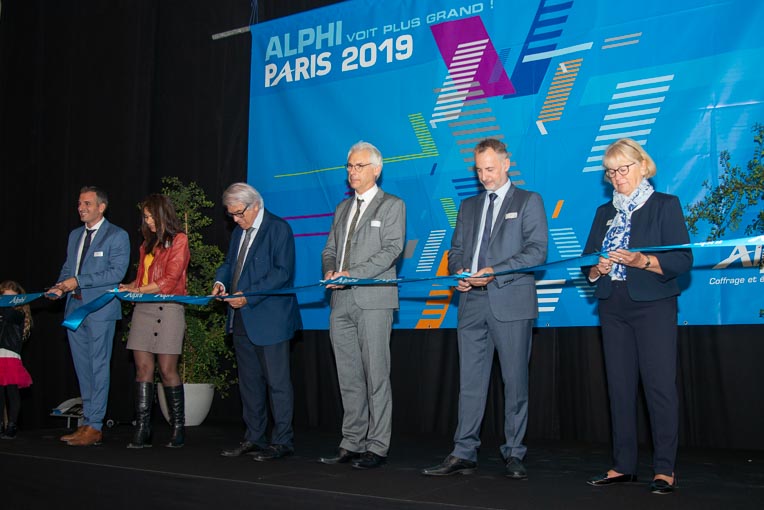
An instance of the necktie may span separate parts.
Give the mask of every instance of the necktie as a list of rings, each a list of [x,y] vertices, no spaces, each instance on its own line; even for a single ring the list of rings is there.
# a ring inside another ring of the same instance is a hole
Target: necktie
[[[487,260],[486,262],[488,248],[492,227],[493,218],[494,202],[497,197],[497,193],[491,193],[489,196],[490,202],[486,212],[486,216],[482,235],[480,248],[478,256],[478,270],[487,267]]]
[[[246,230],[244,240],[240,247],[231,285],[231,293],[236,292],[238,283],[243,267],[252,233],[254,232],[254,228],[251,227]]]
[[[97,229],[86,229],[86,233],[82,249],[78,266],[77,275],[81,273],[83,263],[86,257],[86,254],[91,244],[92,236]]]
[[[348,267],[349,263],[349,254],[351,243],[352,235],[353,237],[360,215],[361,207],[363,200],[357,197],[357,206],[356,211],[350,225],[347,237],[344,248],[343,255],[342,263],[340,271],[344,271]]]

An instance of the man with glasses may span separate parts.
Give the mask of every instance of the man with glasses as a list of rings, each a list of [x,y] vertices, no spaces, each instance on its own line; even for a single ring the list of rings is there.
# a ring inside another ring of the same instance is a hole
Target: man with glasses
[[[385,464],[391,436],[392,398],[390,384],[390,338],[393,310],[398,308],[398,294],[396,285],[351,286],[326,285],[331,290],[330,335],[335,357],[344,411],[341,441],[336,455],[319,459],[326,464],[350,463],[356,469],[376,468]],[[384,192],[375,184],[381,174],[383,163],[380,151],[370,143],[361,141],[352,146],[348,153],[346,166],[348,183],[355,193],[336,207],[333,223],[322,256],[322,268],[325,279],[332,280],[342,276],[365,279],[396,279],[396,263],[404,247],[406,216],[404,202],[396,196]]]
[[[84,225],[72,231],[69,236],[66,260],[61,270],[57,284],[48,291],[49,298],[59,298],[67,294],[65,316],[94,300],[120,284],[128,268],[130,251],[128,234],[124,230],[110,223],[104,216],[108,203],[107,194],[101,189],[94,186],[81,187],[77,208],[80,219]],[[65,435],[59,438],[71,446],[90,446],[100,444],[102,440],[102,427],[107,405],[110,382],[110,365],[116,321],[121,319],[121,306],[117,300],[113,300],[101,308],[89,314],[76,331],[67,332],[73,360],[83,403],[83,423],[74,433]]]
[[[246,432],[244,440],[236,448],[221,451],[221,455],[228,457],[252,455],[256,461],[268,461],[292,455],[294,450],[292,421],[293,413],[293,392],[290,373],[290,340],[302,324],[295,294],[247,296],[243,294],[261,291],[268,291],[294,287],[295,247],[293,233],[287,222],[266,210],[261,195],[251,186],[245,183],[235,183],[228,187],[223,194],[223,205],[236,224],[225,261],[216,273],[212,295],[223,297],[229,306],[227,329],[233,336]],[[270,400],[274,423],[269,442],[266,438],[268,397]]]

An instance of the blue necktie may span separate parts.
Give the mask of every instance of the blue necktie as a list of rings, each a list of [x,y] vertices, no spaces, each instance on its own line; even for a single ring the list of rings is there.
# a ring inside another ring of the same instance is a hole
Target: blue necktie
[[[489,196],[490,202],[487,209],[478,257],[478,270],[487,267],[487,261],[486,261],[489,242],[491,234],[493,217],[494,202],[497,197],[497,193],[491,193]]]

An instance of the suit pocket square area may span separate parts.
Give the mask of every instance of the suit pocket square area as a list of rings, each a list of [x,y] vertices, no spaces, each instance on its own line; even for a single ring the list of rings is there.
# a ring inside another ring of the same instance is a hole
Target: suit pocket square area
[[[516,212],[510,212],[505,214],[505,219],[515,219],[518,217],[518,213]]]
[[[380,220],[373,220],[370,222],[370,226],[373,227],[377,227],[377,228],[381,227],[381,223],[382,224]]]

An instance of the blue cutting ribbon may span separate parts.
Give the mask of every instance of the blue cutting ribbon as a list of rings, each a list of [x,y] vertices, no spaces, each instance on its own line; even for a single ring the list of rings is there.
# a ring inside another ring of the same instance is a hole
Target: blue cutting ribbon
[[[15,307],[24,305],[37,299],[46,294],[41,292],[39,293],[26,294],[4,295],[0,295],[0,307]]]
[[[193,305],[198,305],[202,306],[208,304],[213,298],[213,296],[198,296],[180,295],[158,294],[147,294],[131,292],[110,291],[113,295],[122,301],[138,303],[143,303],[172,302]]]
[[[629,247],[629,251],[659,252],[683,249],[727,247],[746,245],[759,245],[764,244],[764,235],[752,237],[724,240],[638,248]],[[323,285],[351,285],[356,286],[367,285],[400,284],[430,280],[457,280],[471,277],[472,273],[464,272],[458,274],[432,277],[383,279],[361,279],[343,276],[335,279],[319,281]],[[576,266],[584,266],[597,264],[600,256],[608,258],[607,251],[566,258],[534,266],[506,270],[494,273],[484,273],[481,277],[499,276],[516,273],[527,273],[545,270],[555,266],[563,265],[567,266],[574,261]]]
[[[212,298],[211,296],[198,296],[155,294],[146,294],[131,292],[121,292],[116,289],[106,292],[97,298],[89,302],[78,308],[67,316],[62,323],[63,326],[72,331],[76,331],[88,315],[100,309],[116,298],[123,301],[139,303],[173,302],[186,304],[199,305],[207,305]]]
[[[292,294],[301,289],[318,286],[318,284],[310,285],[285,289],[279,289],[264,291],[259,291],[223,296],[201,296],[154,294],[147,294],[132,292],[121,292],[116,289],[106,292],[94,300],[87,303],[68,315],[61,324],[71,331],[77,330],[87,316],[101,308],[116,298],[124,302],[143,303],[172,302],[190,305],[198,305],[203,306],[216,299],[223,300],[239,297],[270,295]]]
[[[334,279],[320,280],[318,283],[290,288],[251,292],[225,296],[194,296],[132,293],[115,290],[106,293],[80,307],[65,318],[62,325],[71,330],[76,330],[88,314],[98,310],[114,299],[130,302],[172,302],[197,305],[205,305],[215,298],[223,300],[240,297],[293,294],[302,290],[328,285],[362,286],[375,285],[397,285],[425,281],[457,280],[471,277],[471,273],[465,272],[459,274],[413,278],[377,279],[363,279],[342,276]],[[633,251],[656,252],[684,249],[730,247],[745,245],[764,245],[764,234],[752,237],[662,246],[655,246],[640,248],[629,248]],[[574,261],[577,266],[595,265],[600,256],[607,257],[606,251],[553,261],[535,266],[507,270],[481,276],[499,276],[516,273],[528,273],[545,270],[560,265],[570,266]],[[0,306],[19,306],[40,298],[44,293],[0,296]]]

